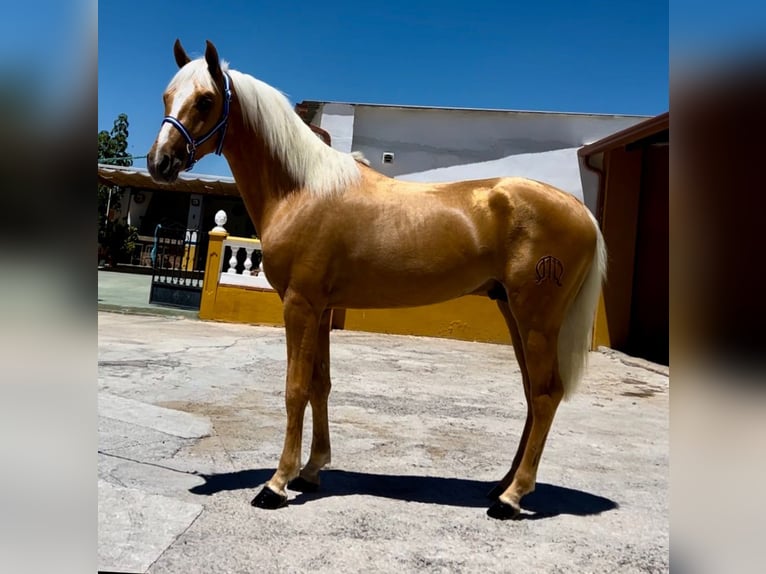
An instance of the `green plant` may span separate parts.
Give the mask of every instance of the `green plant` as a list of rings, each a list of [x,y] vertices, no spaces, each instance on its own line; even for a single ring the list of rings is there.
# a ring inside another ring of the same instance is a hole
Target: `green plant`
[[[128,261],[134,249],[137,238],[137,229],[133,226],[129,226],[125,220],[117,218],[113,215],[120,212],[123,190],[117,186],[105,185],[98,183],[98,226],[99,262],[104,261],[111,264]],[[128,140],[128,118],[126,114],[119,114],[110,132],[103,130],[98,132],[98,161],[115,165],[128,166],[132,165],[132,159],[127,152]]]

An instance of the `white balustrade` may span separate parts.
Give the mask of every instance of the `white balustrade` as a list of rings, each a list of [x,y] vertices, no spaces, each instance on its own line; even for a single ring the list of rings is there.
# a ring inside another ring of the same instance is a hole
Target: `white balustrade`
[[[255,288],[263,290],[274,290],[263,272],[262,262],[253,270],[253,259],[262,261],[260,240],[235,237],[229,236],[222,242],[221,267],[219,271],[219,284],[226,285],[232,285]],[[215,216],[216,227],[212,231],[227,232],[223,226],[227,220],[227,215],[223,210],[219,210]],[[242,273],[237,271],[239,252],[244,248],[245,256]],[[232,251],[229,260],[225,260],[225,253],[227,246]]]
[[[223,251],[228,246],[231,250],[231,257],[226,261],[222,261],[222,268],[219,275],[219,283],[223,285],[232,285],[269,290],[274,290],[263,272],[262,262],[257,267],[253,266],[253,259],[260,260],[261,246],[259,240],[240,238],[228,238],[223,241]],[[244,268],[240,274],[237,269],[239,253],[243,248],[245,252]]]

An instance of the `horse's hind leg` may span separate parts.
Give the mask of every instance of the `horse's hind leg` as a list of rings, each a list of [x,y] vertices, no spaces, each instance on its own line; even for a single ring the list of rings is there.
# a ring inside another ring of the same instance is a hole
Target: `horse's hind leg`
[[[503,316],[509,330],[515,355],[521,371],[523,382],[523,386],[527,404],[527,414],[524,428],[510,469],[503,478],[487,495],[490,499],[496,499],[504,492],[511,483],[517,470],[526,446],[533,420],[529,391],[529,379],[521,336],[507,300],[497,300],[497,305]]]
[[[332,310],[326,309],[323,314],[319,325],[317,349],[314,359],[312,379],[309,394],[309,399],[312,409],[313,433],[309,460],[301,471],[299,476],[288,484],[289,489],[305,492],[315,492],[319,486],[319,472],[331,459],[331,448],[329,432],[328,411],[328,399],[331,388],[329,339]]]
[[[526,442],[517,454],[518,464],[511,482],[488,511],[491,517],[503,519],[516,517],[521,510],[520,503],[522,497],[534,490],[538,466],[555,413],[564,393],[564,387],[558,371],[557,356],[557,341],[558,329],[529,329],[519,325],[519,333],[522,339],[528,383],[527,403],[532,415]]]

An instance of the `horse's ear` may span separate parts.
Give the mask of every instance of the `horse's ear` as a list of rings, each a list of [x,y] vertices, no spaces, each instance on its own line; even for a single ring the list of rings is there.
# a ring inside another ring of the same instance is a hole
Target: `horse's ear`
[[[208,40],[206,42],[206,48],[205,57],[209,71],[214,80],[218,80],[222,77],[222,73],[220,65],[220,61],[217,50],[213,44],[213,43]]]
[[[176,39],[174,46],[174,54],[177,65],[181,68],[185,65],[190,62],[190,59],[186,52],[182,46],[179,39]]]

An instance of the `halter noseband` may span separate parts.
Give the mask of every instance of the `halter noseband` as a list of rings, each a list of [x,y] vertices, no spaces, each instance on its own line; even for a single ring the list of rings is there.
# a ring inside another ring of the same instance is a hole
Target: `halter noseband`
[[[194,158],[196,149],[218,132],[221,131],[215,153],[217,155],[221,155],[221,153],[228,122],[230,104],[231,98],[230,79],[227,73],[223,73],[224,85],[224,98],[222,116],[218,123],[209,131],[203,136],[195,140],[189,132],[178,119],[172,116],[165,116],[161,124],[168,123],[177,128],[187,141],[187,149],[188,155],[187,164],[183,171],[190,171],[196,162]]]

